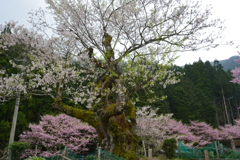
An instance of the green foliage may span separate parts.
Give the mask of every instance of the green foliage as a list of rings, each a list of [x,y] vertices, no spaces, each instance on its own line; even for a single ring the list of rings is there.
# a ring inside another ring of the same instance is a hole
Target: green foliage
[[[0,149],[4,149],[7,144],[9,140],[10,133],[9,130],[10,132],[10,127],[11,127],[9,122],[5,120],[0,120]]]
[[[175,155],[175,151],[177,148],[177,142],[175,138],[170,138],[172,139],[168,139],[164,140],[162,148],[164,151],[167,158],[173,158]]]
[[[15,142],[8,147],[11,151],[11,158],[15,160],[20,160],[20,156],[25,152],[25,150],[30,148],[30,144],[26,142]]]
[[[174,116],[173,117],[185,123],[189,123],[189,121],[197,120],[204,121],[210,123],[212,122],[212,115],[215,114],[211,99],[200,89],[195,85],[194,86],[194,82],[187,78],[183,78],[180,83],[179,83],[171,89],[168,93],[170,106],[171,106],[171,110],[174,114]],[[203,113],[205,114],[200,114]]]
[[[193,147],[198,146],[200,144],[198,142],[194,142],[193,145]]]
[[[95,160],[97,158],[94,156],[89,156],[85,159],[88,160]]]
[[[19,111],[18,114],[17,121],[17,125],[15,133],[17,135],[21,134],[24,129],[25,131],[28,127],[28,122],[26,118],[26,114],[25,114],[21,111]],[[16,138],[18,138],[17,136]]]
[[[47,97],[32,96],[31,98],[26,99],[26,98],[22,96],[21,98],[18,115],[17,122],[15,137],[15,141],[18,141],[19,137],[18,137],[23,131],[27,129],[29,123],[38,123],[40,119],[41,116],[46,114],[50,114],[52,115],[57,113],[59,113],[55,111],[51,105],[52,105],[53,101],[51,98]],[[7,145],[8,144],[11,127],[12,119],[14,111],[15,99],[9,101],[4,103],[0,103],[0,150],[3,150]]]
[[[223,67],[218,61],[214,61],[213,66],[209,61],[203,62],[200,58],[200,60],[191,64],[186,64],[183,68],[179,68],[175,66],[172,67],[172,70],[178,70],[186,74],[182,76],[182,77],[180,82],[174,85],[168,86],[164,91],[162,88],[163,94],[167,95],[167,102],[165,106],[169,108],[171,113],[173,113],[173,118],[180,120],[185,123],[189,123],[189,121],[196,120],[202,121],[212,125],[212,126],[217,127],[221,125],[225,125],[226,123],[225,113],[224,112],[223,97],[225,97],[226,104],[229,109],[229,118],[230,116],[233,124],[233,118],[237,118],[237,110],[236,105],[240,104],[240,85],[229,82],[232,79],[230,71],[224,71]]]
[[[47,160],[45,158],[39,157],[33,157],[29,158],[24,160]]]
[[[121,155],[123,156],[129,160],[136,160],[136,153],[137,152],[128,150],[125,154],[126,155]]]
[[[52,105],[53,101],[50,97],[42,96],[32,96],[32,97],[25,99],[24,99],[21,101],[20,110],[21,111],[26,115],[26,120],[29,122],[34,123],[38,123],[42,115],[50,114],[52,115],[58,113],[53,109]]]

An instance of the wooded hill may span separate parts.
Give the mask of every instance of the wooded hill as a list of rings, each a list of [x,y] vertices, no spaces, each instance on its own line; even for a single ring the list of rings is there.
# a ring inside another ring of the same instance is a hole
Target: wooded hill
[[[164,92],[168,97],[166,100],[169,107],[170,112],[174,113],[174,118],[181,120],[185,123],[187,123],[191,120],[195,120],[204,121],[216,127],[222,125],[229,123],[234,123],[234,119],[239,117],[238,107],[240,100],[240,89],[239,85],[229,82],[232,78],[231,74],[230,69],[236,66],[237,63],[233,61],[238,57],[231,57],[230,59],[222,61],[214,61],[212,64],[208,61],[204,62],[200,60],[191,64],[186,65],[182,68],[175,66],[174,68],[180,71],[185,74],[181,77],[181,80],[178,84],[167,87]],[[230,63],[236,63],[234,65]],[[225,69],[228,69],[226,72]]]
[[[233,56],[228,59],[223,60],[219,60],[219,63],[224,67],[222,68],[226,71],[229,70],[232,70],[236,68],[236,67],[240,67],[240,64],[236,63],[235,60],[239,59],[239,56]],[[214,62],[211,62],[211,65],[214,65]]]

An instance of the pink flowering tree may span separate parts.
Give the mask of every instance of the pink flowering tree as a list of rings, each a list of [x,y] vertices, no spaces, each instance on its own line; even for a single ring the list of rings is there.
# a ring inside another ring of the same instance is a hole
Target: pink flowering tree
[[[192,121],[189,126],[189,130],[196,136],[198,137],[198,143],[197,147],[201,147],[206,145],[214,141],[229,140],[233,138],[240,138],[240,122],[239,120],[235,120],[236,124],[235,125],[231,125],[227,124],[224,126],[219,126],[219,128],[217,129],[215,129],[211,126],[203,122]]]
[[[205,123],[206,122],[191,121],[189,125],[185,124],[184,125],[181,121],[177,121],[171,118],[173,114],[159,115],[156,114],[156,110],[152,110],[150,106],[146,106],[148,107],[139,108],[136,113],[137,113],[137,118],[136,120],[137,124],[136,129],[136,133],[140,138],[140,140],[145,142],[146,147],[149,148],[159,149],[165,139],[174,138],[178,140],[183,141],[186,145],[191,146],[198,147],[202,147],[214,141],[231,139],[229,137],[238,138],[240,134],[239,130],[240,128],[239,121],[236,121],[238,125],[231,126],[233,125],[226,125],[223,127],[218,128],[220,129],[215,129],[211,126]]]
[[[205,123],[206,122],[191,121],[189,125],[185,124],[184,125],[181,121],[177,121],[171,118],[173,114],[159,115],[156,114],[156,110],[152,110],[150,106],[146,106],[148,107],[143,107],[138,109],[136,113],[137,118],[136,120],[137,124],[136,129],[136,133],[140,138],[141,141],[144,141],[146,148],[152,148],[155,150],[159,150],[162,144],[165,139],[174,138],[180,141],[183,141],[187,146],[196,147],[202,147],[214,141],[224,140],[228,140],[232,138],[240,138],[240,121],[236,121],[236,125],[228,125],[222,126],[217,129],[215,129],[211,126]]]
[[[156,96],[151,88],[157,83],[165,87],[170,84],[178,82],[177,73],[170,70],[171,64],[177,58],[175,52],[180,51],[185,51],[216,47],[215,41],[219,38],[223,29],[222,22],[218,19],[209,20],[211,13],[211,6],[203,6],[200,2],[193,0],[149,0],[143,1],[135,0],[127,1],[105,0],[78,1],[72,0],[46,0],[47,6],[47,11],[39,10],[30,14],[30,21],[33,25],[35,30],[25,28],[14,23],[8,23],[12,33],[5,33],[1,35],[0,44],[1,49],[7,50],[15,45],[23,47],[22,52],[28,63],[22,64],[11,61],[12,66],[18,68],[22,74],[12,75],[7,75],[5,70],[1,70],[0,87],[0,97],[4,98],[16,94],[16,89],[23,94],[46,95],[52,97],[55,102],[52,107],[71,116],[87,122],[97,130],[100,146],[104,149],[118,156],[128,159],[136,159],[137,137],[133,131],[136,125],[136,120],[134,104],[139,101],[137,91],[141,89],[148,98],[144,100],[150,104],[161,98]],[[67,99],[79,105],[82,109],[66,105],[62,102]],[[46,36],[38,32],[52,29],[52,36]],[[47,13],[51,14],[53,24],[48,23]],[[0,30],[4,30],[4,26],[0,26]]]
[[[219,136],[219,130],[217,129],[215,129],[211,126],[205,123],[206,122],[191,121],[189,125],[189,129],[195,136],[199,137],[199,141],[198,142],[197,147],[201,147],[206,145],[214,141],[218,141],[223,139]]]
[[[235,68],[235,69],[231,71],[233,75],[231,75],[235,78],[229,82],[231,82],[235,83],[240,84],[240,68],[238,67],[239,68]],[[240,58],[236,60],[236,63],[239,63],[240,65]],[[240,52],[237,53],[240,54]]]
[[[180,121],[177,121],[173,119],[171,119],[166,123],[165,127],[166,129],[166,135],[167,135],[171,136],[168,138],[174,138],[178,140],[183,141],[186,145],[191,146],[192,146],[194,142],[198,142],[200,138],[201,137],[195,136],[193,132],[190,131],[189,126],[190,125],[184,124]]]
[[[220,137],[222,137],[222,139],[227,140],[234,138],[240,138],[240,120],[235,120],[236,124],[234,125],[227,124],[224,126],[219,127],[220,131]]]
[[[177,121],[173,119],[171,119],[172,115],[173,114],[158,115],[156,114],[156,110],[152,110],[150,106],[144,106],[146,107],[138,108],[138,109],[136,113],[137,118],[136,120],[137,124],[136,129],[136,133],[140,138],[141,141],[145,143],[146,148],[151,148],[155,151],[159,150],[161,148],[162,144],[165,139],[174,138],[178,140],[183,141],[188,145],[191,146],[194,142],[198,142],[200,138],[200,137],[196,136],[189,130],[189,126],[185,124],[184,125],[181,121]]]
[[[59,151],[65,147],[68,147],[68,149],[77,154],[82,154],[88,152],[91,146],[95,150],[97,139],[97,134],[95,129],[87,124],[75,118],[69,116],[65,114],[60,114],[56,116],[46,115],[42,116],[39,124],[30,124],[29,127],[30,131],[23,132],[20,136],[20,141],[29,142],[33,148],[37,145],[38,151],[38,155],[42,156],[47,157],[55,156]],[[35,155],[35,149],[29,149],[25,153],[22,157],[24,158]]]

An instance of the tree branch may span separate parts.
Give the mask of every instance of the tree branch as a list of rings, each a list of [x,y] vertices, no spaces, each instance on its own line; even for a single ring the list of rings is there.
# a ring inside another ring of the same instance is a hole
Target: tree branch
[[[94,129],[95,127],[96,129],[99,124],[99,120],[98,115],[97,117],[93,111],[86,110],[80,109],[79,109],[66,105],[62,104],[61,100],[59,97],[55,98],[55,102],[53,103],[53,107],[60,111],[61,112],[62,112],[68,115],[76,118],[88,123],[90,125],[94,127]]]

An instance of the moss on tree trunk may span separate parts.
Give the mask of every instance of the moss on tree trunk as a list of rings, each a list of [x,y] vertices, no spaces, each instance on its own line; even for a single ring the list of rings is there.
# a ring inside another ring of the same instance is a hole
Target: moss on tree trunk
[[[138,142],[138,138],[136,134],[134,134],[134,129],[136,124],[135,117],[135,109],[132,103],[128,102],[124,108],[124,111],[120,113],[116,113],[116,104],[112,104],[102,109],[101,113],[85,110],[79,109],[66,105],[62,104],[60,100],[56,99],[53,105],[60,111],[65,113],[71,116],[79,119],[88,123],[96,129],[98,134],[99,143],[102,148],[103,149],[117,156],[124,158],[128,160],[134,160],[138,159],[136,155],[136,151]]]

